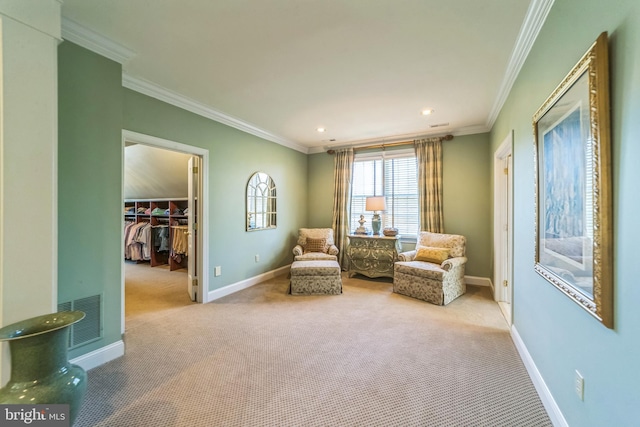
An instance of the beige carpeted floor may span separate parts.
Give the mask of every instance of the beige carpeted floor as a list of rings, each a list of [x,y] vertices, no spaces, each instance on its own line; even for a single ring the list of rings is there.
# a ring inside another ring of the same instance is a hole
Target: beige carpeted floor
[[[89,371],[89,389],[75,426],[488,426],[551,426],[550,422],[510,338],[508,329],[487,288],[469,287],[467,293],[444,308],[392,293],[392,283],[386,279],[344,278],[344,293],[336,296],[287,296],[288,280],[282,276],[207,304],[177,304],[160,311],[127,314],[126,356]]]
[[[172,310],[179,309],[192,304],[187,292],[187,269],[170,271],[168,265],[150,267],[148,263],[125,262],[125,325],[127,331],[134,327],[139,323],[158,315],[165,316]]]

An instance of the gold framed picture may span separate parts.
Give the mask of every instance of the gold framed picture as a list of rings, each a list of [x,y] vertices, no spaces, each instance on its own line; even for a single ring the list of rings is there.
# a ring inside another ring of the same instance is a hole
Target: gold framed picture
[[[533,116],[536,182],[536,234],[535,271],[609,328],[613,327],[612,214],[608,57],[608,38],[606,32],[601,35]]]

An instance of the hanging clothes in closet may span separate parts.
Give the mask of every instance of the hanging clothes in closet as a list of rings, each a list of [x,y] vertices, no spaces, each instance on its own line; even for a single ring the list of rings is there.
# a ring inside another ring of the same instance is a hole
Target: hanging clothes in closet
[[[124,238],[125,246],[124,250],[125,254],[125,259],[135,260],[150,260],[151,258],[152,239],[151,232],[151,224],[147,222],[136,223],[132,221],[125,221]]]
[[[169,225],[153,225],[152,228],[152,239],[154,250],[157,252],[165,252],[170,250],[169,243]]]
[[[175,225],[171,226],[172,230],[172,243],[171,256],[176,262],[180,263],[182,260],[182,258],[188,256],[188,226]]]

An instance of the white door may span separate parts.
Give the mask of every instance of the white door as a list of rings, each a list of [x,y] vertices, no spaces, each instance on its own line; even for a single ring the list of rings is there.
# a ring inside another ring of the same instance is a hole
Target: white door
[[[513,201],[512,144],[513,140],[511,131],[508,136],[497,150],[494,156],[494,255],[495,262],[494,279],[494,298],[498,303],[508,324],[512,325],[512,296],[513,292],[512,267],[513,258],[512,235],[512,205]]]
[[[511,245],[510,238],[512,225],[511,220],[511,171],[512,167],[511,162],[511,153],[503,161],[503,167],[505,172],[503,176],[504,182],[502,186],[504,201],[501,213],[503,226],[501,231],[502,249],[502,271],[503,277],[502,288],[502,296],[501,301],[507,304],[511,304]]]
[[[199,177],[201,176],[200,163],[200,157],[194,156],[188,160],[188,208],[189,212],[188,219],[188,274],[187,291],[192,301],[202,301],[201,285],[198,275],[198,228],[199,212],[198,197],[201,186]]]

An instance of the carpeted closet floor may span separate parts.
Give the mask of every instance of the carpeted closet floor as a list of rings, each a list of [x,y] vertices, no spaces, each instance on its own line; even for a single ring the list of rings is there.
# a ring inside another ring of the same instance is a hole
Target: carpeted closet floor
[[[168,265],[152,267],[147,263],[139,263],[126,261],[125,266],[125,325],[126,331],[134,327],[142,320],[151,316],[164,315],[173,310],[194,304],[190,299],[187,293],[187,269],[170,271]]]

